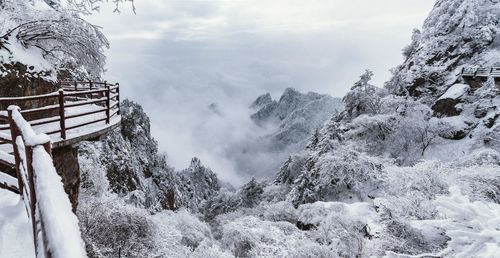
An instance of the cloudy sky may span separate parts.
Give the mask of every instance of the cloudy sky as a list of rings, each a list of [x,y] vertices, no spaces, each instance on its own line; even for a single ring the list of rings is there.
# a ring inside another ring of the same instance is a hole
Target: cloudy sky
[[[402,62],[401,50],[409,41],[412,29],[421,27],[435,0],[197,0],[136,0],[137,14],[133,14],[129,6],[123,6],[121,15],[114,15],[109,7],[89,19],[103,28],[111,43],[108,53],[108,71],[106,77],[109,81],[120,81],[123,95],[140,103],[151,117],[154,137],[159,141],[160,150],[167,153],[169,162],[177,168],[184,168],[193,156],[199,157],[224,178],[237,184],[244,179],[238,177],[234,167],[222,154],[225,147],[258,131],[248,118],[248,105],[260,94],[269,92],[277,99],[286,87],[293,87],[301,91],[314,91],[342,97],[365,68],[375,71],[374,83],[381,86],[390,76],[389,69]],[[212,103],[217,104],[224,116],[214,118],[206,108]]]

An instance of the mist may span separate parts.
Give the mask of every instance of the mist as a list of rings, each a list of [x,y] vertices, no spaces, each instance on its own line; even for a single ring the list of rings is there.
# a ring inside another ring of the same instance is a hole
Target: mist
[[[433,5],[434,0],[387,0],[382,6],[379,1],[362,0],[352,1],[317,1],[313,2],[281,0],[273,1],[188,1],[136,0],[137,14],[133,14],[129,7],[124,6],[120,15],[112,17],[105,10],[91,18],[92,22],[102,26],[112,45],[108,51],[107,80],[120,82],[123,96],[139,102],[151,118],[153,136],[158,140],[160,150],[167,154],[169,164],[179,169],[185,168],[194,156],[198,157],[224,180],[239,186],[253,176],[271,178],[275,175],[264,175],[259,171],[243,171],[237,161],[247,158],[264,168],[275,156],[250,154],[236,157],[231,153],[242,153],[249,144],[259,144],[259,139],[274,129],[257,127],[249,117],[252,111],[248,108],[252,101],[263,93],[269,92],[277,99],[286,87],[293,87],[302,92],[313,91],[342,97],[365,69],[372,69],[376,75],[374,83],[380,87],[390,76],[389,69],[402,62],[401,50],[409,41],[413,27],[420,27]]]

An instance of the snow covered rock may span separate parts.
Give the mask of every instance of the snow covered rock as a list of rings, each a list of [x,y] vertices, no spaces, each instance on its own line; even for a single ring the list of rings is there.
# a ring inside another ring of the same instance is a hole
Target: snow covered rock
[[[282,149],[290,145],[301,142],[308,138],[311,133],[320,126],[333,114],[342,110],[343,106],[340,100],[327,95],[322,95],[317,93],[311,92],[304,94],[299,92],[292,88],[287,88],[278,101],[272,100],[270,94],[265,94],[256,99],[251,107],[258,110],[250,117],[258,124],[274,123],[278,124],[278,129],[270,137],[273,145],[277,145],[277,149]]]
[[[100,142],[85,142],[80,144],[79,155],[82,174],[82,187],[85,194],[102,195],[111,191],[125,198],[136,205],[154,210],[167,209],[177,209],[184,207],[196,210],[201,203],[219,190],[219,184],[216,175],[209,169],[203,166],[197,158],[193,159],[190,167],[183,171],[177,172],[167,164],[166,157],[158,152],[157,143],[151,136],[149,118],[138,104],[124,99],[121,106],[122,122],[121,129],[111,133]]]
[[[438,98],[432,108],[438,115],[449,116],[455,116],[460,114],[462,110],[456,107],[456,105],[463,101],[462,97],[470,91],[470,86],[463,84],[454,84],[442,95]]]
[[[489,67],[499,63],[500,52],[498,47],[499,15],[500,5],[499,1],[483,0],[438,0],[429,16],[425,21],[422,30],[415,30],[410,45],[403,50],[407,60],[393,70],[394,76],[385,86],[394,93],[401,94],[408,92],[411,96],[422,97],[430,103],[440,96],[452,85],[457,81],[457,77],[463,66]]]
[[[316,129],[320,128],[331,115],[341,111],[344,107],[340,99],[329,96],[311,92],[307,93],[301,93],[296,90],[291,88],[287,88],[278,101],[272,99],[271,95],[268,93],[257,98],[250,107],[254,112],[250,117],[256,124],[264,129],[265,134],[260,135],[246,144],[242,154],[237,158],[236,162],[241,169],[247,173],[257,177],[269,178],[271,174],[278,170],[282,162],[286,160],[288,156],[304,148],[306,145],[310,136]],[[254,162],[247,160],[250,153],[253,159],[259,159],[263,162]]]

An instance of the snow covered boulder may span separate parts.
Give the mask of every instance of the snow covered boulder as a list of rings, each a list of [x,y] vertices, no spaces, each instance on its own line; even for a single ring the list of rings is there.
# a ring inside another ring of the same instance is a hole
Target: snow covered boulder
[[[443,128],[439,135],[445,139],[458,140],[465,138],[477,125],[477,123],[469,120],[462,116],[457,116],[453,117],[449,117],[441,119],[441,121],[444,127]]]
[[[455,105],[459,104],[462,100],[462,97],[468,94],[470,90],[469,86],[465,84],[455,84],[449,88],[444,94],[440,96],[432,107],[432,108],[437,115],[442,116],[456,116],[461,114],[462,110]]]

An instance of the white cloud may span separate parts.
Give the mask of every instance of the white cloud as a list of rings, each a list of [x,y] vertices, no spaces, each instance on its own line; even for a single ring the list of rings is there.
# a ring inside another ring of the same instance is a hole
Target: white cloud
[[[294,87],[302,91],[316,91],[342,97],[366,67],[375,71],[375,84],[380,85],[391,76],[388,70],[402,61],[401,50],[409,41],[412,29],[420,26],[432,7],[434,0],[267,0],[136,0],[137,16],[125,7],[121,15],[112,15],[110,8],[91,18],[93,22],[102,25],[111,42],[107,79],[120,81],[125,96],[140,102],[152,118],[154,136],[159,139],[161,149],[167,152],[173,165],[180,168],[186,166],[192,156],[197,155],[227,179],[236,180],[237,174],[231,163],[221,155],[219,149],[245,136],[250,126],[246,106],[261,93],[270,92],[276,97],[287,87]],[[219,103],[220,108],[232,111],[225,119],[203,123],[208,105],[214,102]]]

